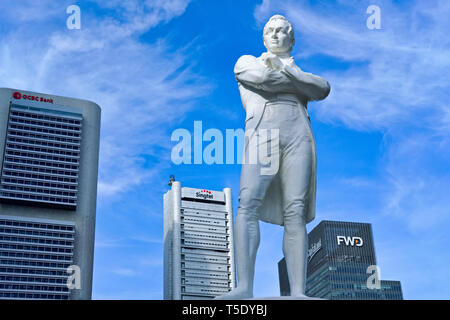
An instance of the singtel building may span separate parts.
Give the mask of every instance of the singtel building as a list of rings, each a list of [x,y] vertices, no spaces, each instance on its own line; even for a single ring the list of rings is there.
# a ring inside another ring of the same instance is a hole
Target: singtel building
[[[0,187],[0,299],[91,299],[98,167],[100,119],[100,107],[96,104],[88,101],[20,90],[1,88],[0,93],[0,166],[1,170]],[[68,281],[68,276],[75,276],[73,284]]]
[[[336,300],[399,300],[403,299],[400,282],[375,279],[376,258],[371,225],[366,223],[361,223],[334,221],[321,221],[308,235],[309,246],[308,255],[306,293],[308,296]],[[278,264],[281,295],[290,295],[290,290],[284,257]]]
[[[172,188],[164,196],[164,300],[183,300],[210,299],[223,294],[235,287],[235,278],[232,221],[232,202],[231,189],[226,188],[222,191],[215,191],[182,187],[180,182],[172,182]]]

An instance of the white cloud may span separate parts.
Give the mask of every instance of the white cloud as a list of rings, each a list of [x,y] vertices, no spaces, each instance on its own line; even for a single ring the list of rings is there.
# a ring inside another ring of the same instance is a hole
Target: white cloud
[[[132,277],[137,275],[136,271],[134,269],[126,268],[117,268],[112,270],[112,273],[119,275],[119,276]]]
[[[153,244],[158,245],[162,245],[163,243],[162,237],[158,238],[145,235],[133,234],[135,235],[130,234],[126,236],[122,235],[117,237],[112,238],[110,237],[106,237],[103,235],[98,236],[95,242],[95,246],[101,248],[114,248],[129,247]]]
[[[383,26],[382,30],[370,30],[366,28],[365,20],[368,16],[365,12],[365,3],[344,5],[340,8],[324,5],[313,10],[302,2],[294,1],[273,2],[265,1],[255,12],[255,17],[263,24],[271,14],[281,9],[292,22],[298,38],[293,54],[299,57],[307,57],[317,54],[324,54],[348,61],[365,62],[367,66],[353,68],[343,72],[327,72],[325,75],[332,85],[332,93],[325,103],[317,105],[320,118],[341,121],[350,127],[361,129],[373,129],[388,128],[400,120],[410,120],[421,109],[440,113],[448,110],[445,101],[439,101],[438,97],[443,97],[446,93],[443,88],[448,85],[450,77],[444,70],[450,66],[450,53],[448,36],[441,30],[447,30],[450,25],[447,18],[450,8],[448,2],[438,1],[437,6],[430,9],[427,3],[416,2],[407,8],[397,7],[384,0],[381,5]],[[430,20],[426,27],[422,28],[424,16]]]
[[[340,62],[344,67],[340,69],[306,70],[323,76],[331,83],[331,95],[323,102],[313,104],[310,109],[312,114],[321,121],[334,125],[344,125],[348,128],[361,131],[379,131],[383,133],[383,152],[377,164],[379,174],[372,178],[339,177],[326,186],[324,180],[319,184],[328,194],[330,201],[319,197],[318,202],[324,210],[334,209],[339,217],[358,217],[362,220],[377,222],[378,228],[392,229],[389,223],[395,224],[395,232],[389,235],[391,242],[404,241],[395,247],[397,265],[385,258],[392,253],[381,248],[381,261],[386,260],[401,278],[408,298],[435,298],[438,294],[432,280],[447,281],[447,272],[441,266],[449,262],[446,247],[447,232],[450,221],[450,201],[447,193],[450,188],[450,154],[450,98],[450,38],[447,33],[450,28],[450,2],[442,0],[430,2],[420,1],[406,1],[402,3],[386,0],[377,2],[381,9],[382,30],[370,30],[366,28],[366,9],[372,1],[339,1],[338,5],[326,2],[265,0],[253,13],[260,26],[274,13],[284,14],[293,24],[296,32],[296,45],[293,53],[298,60],[313,58],[319,55],[331,57],[333,66]],[[328,191],[343,185],[352,188],[354,194],[374,195],[370,203],[354,205],[355,200],[348,204],[334,197]],[[421,269],[425,264],[434,274],[429,276]],[[421,260],[429,256],[437,258],[425,263]],[[337,216],[332,212],[325,212],[328,217]]]
[[[36,23],[41,23],[57,16],[64,16],[66,13],[66,9],[69,4],[64,5],[61,1],[43,0],[38,1],[28,0],[23,0],[15,2],[13,6],[6,1],[0,1],[0,16],[3,22],[25,23],[30,22]]]
[[[306,58],[319,54],[327,55],[346,63],[355,63],[348,70],[324,70],[322,75],[330,82],[332,88],[330,96],[322,103],[313,104],[311,110],[320,120],[332,123],[342,123],[350,128],[358,130],[378,130],[384,133],[386,141],[385,175],[384,180],[390,187],[386,193],[386,210],[404,217],[413,230],[421,224],[416,221],[426,221],[432,214],[424,208],[427,202],[434,198],[435,215],[448,216],[445,209],[447,205],[442,192],[433,188],[435,184],[447,185],[440,176],[431,178],[423,168],[429,166],[430,157],[442,157],[438,150],[444,152],[450,148],[450,116],[449,95],[450,75],[447,71],[450,66],[450,40],[446,32],[450,27],[450,2],[438,0],[431,8],[428,3],[418,1],[412,2],[407,6],[400,6],[387,1],[381,1],[382,30],[368,30],[365,21],[368,16],[365,11],[370,2],[342,2],[340,6],[325,4],[312,8],[303,1],[265,1],[255,11],[255,18],[262,24],[273,14],[279,11],[287,16],[294,25],[297,41],[293,54],[298,58]],[[414,211],[404,204],[413,198],[418,206]],[[431,219],[435,225],[442,219]],[[404,168],[409,169],[409,177]]]
[[[164,38],[157,39],[152,43],[142,43],[138,37],[151,28],[183,14],[189,1],[174,0],[170,1],[97,1],[98,6],[110,10],[103,16],[94,15],[82,6],[82,30],[66,30],[65,24],[55,29],[53,25],[38,23],[38,16],[49,12],[39,7],[26,23],[8,22],[8,31],[0,44],[0,85],[10,87],[93,100],[102,107],[101,145],[99,171],[99,196],[112,196],[145,182],[160,170],[168,160],[161,151],[171,147],[167,137],[170,123],[180,121],[191,107],[193,101],[205,93],[207,87],[204,80],[191,71],[186,54],[181,47],[176,51],[169,50]],[[11,4],[4,10],[14,11],[21,8]],[[58,19],[65,18],[66,14],[64,9]],[[52,12],[50,18],[56,19]],[[149,169],[149,160],[153,168]]]

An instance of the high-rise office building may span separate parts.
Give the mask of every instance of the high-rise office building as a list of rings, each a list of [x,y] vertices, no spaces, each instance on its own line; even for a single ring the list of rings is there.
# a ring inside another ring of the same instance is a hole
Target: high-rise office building
[[[185,300],[210,299],[223,294],[235,287],[235,278],[232,223],[232,202],[231,189],[227,188],[219,191],[182,187],[180,182],[171,182],[172,188],[164,196],[164,300]]]
[[[100,107],[93,102],[20,90],[1,88],[0,93],[0,165],[1,169],[0,188],[0,299],[91,299],[96,206],[100,121]]]
[[[377,267],[373,237],[371,225],[366,223],[361,223],[334,221],[321,221],[308,235],[309,246],[308,257],[306,292],[307,296],[336,300],[352,300],[356,299],[369,300],[403,300],[400,282],[380,280],[375,274]],[[285,260],[284,258],[278,263],[281,295],[289,295],[290,292]]]

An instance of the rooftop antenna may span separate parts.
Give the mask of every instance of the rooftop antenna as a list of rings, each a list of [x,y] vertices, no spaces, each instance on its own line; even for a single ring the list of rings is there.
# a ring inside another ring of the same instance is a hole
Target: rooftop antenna
[[[175,180],[175,176],[174,175],[170,175],[169,180],[169,181],[168,185],[171,186],[172,186],[172,184]]]

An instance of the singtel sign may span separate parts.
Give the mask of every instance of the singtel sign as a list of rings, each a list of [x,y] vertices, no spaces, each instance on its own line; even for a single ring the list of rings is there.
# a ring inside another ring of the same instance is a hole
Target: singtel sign
[[[212,192],[207,190],[201,190],[200,192],[196,192],[195,195],[197,198],[201,198],[207,200],[212,200],[214,198]]]

